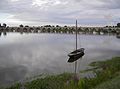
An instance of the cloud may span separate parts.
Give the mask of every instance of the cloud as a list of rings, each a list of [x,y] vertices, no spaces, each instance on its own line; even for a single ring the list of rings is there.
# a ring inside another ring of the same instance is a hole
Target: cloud
[[[8,20],[9,21],[5,20],[0,21],[0,22],[5,21],[7,24],[7,22],[11,24],[15,24],[15,22],[17,22],[19,24],[24,23],[32,25],[39,24],[37,25],[46,24],[73,24],[75,19],[78,19],[80,23],[87,24],[89,23],[90,24],[102,23],[102,25],[106,23],[105,19],[109,21],[108,18],[104,18],[110,14],[112,19],[115,20],[119,19],[120,13],[120,1],[118,0],[92,0],[91,2],[88,0],[51,0],[14,0],[1,0],[0,5],[0,11],[3,15],[5,14],[9,14],[13,16],[11,18],[10,16]],[[89,21],[90,19],[92,20],[93,18],[93,21]],[[17,20],[16,21],[12,21],[15,20]],[[11,19],[13,20],[10,20]],[[85,23],[86,22],[88,23]]]
[[[120,0],[102,0],[103,5],[101,6],[102,8],[113,9],[120,9]]]

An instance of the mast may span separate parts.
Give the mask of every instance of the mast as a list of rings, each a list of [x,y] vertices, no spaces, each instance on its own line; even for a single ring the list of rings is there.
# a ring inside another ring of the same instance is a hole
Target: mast
[[[76,21],[76,51],[77,49],[77,19]],[[77,61],[75,61],[75,75],[76,77],[77,69]]]
[[[77,49],[77,19],[76,21],[76,51]]]

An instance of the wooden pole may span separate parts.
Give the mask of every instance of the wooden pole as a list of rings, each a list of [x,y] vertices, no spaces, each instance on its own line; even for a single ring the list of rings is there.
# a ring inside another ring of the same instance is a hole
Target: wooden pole
[[[76,51],[77,49],[77,19],[76,21]],[[77,69],[77,61],[75,61],[75,75],[76,77]]]

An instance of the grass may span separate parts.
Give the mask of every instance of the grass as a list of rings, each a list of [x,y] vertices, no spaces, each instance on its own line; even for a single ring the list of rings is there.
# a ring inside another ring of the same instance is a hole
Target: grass
[[[71,74],[65,73],[64,74],[49,76],[48,76],[42,79],[33,80],[32,82],[28,82],[25,84],[25,88],[28,89],[64,89],[64,86],[67,80],[69,80],[69,79],[71,76]]]
[[[94,71],[92,72],[96,75],[95,76],[94,78],[83,78],[79,80],[76,83],[73,79],[73,74],[67,73],[56,75],[49,75],[43,78],[39,78],[25,83],[23,84],[19,83],[15,84],[10,87],[6,88],[7,89],[21,89],[23,87],[26,89],[120,89],[120,57],[116,57],[109,60],[105,61],[94,62],[89,65],[93,67],[93,69],[89,69],[88,71]],[[86,70],[85,72],[87,72]]]
[[[31,82],[26,82],[25,84],[21,84],[19,83],[15,84],[12,86],[8,88],[5,89],[22,89],[20,88],[24,86],[25,89],[64,89],[64,87],[67,83],[67,81],[71,78],[72,74],[68,73],[63,73],[65,74],[55,75],[49,75],[44,78],[39,78],[35,80],[29,81]]]
[[[111,81],[112,78],[113,80],[116,76],[120,76],[120,57],[114,57],[116,58],[112,58],[111,60],[104,61],[94,62],[90,64],[90,65],[94,67],[92,71],[97,75],[93,78],[86,78],[85,81],[86,81],[85,85],[87,88],[85,89],[91,89],[99,85],[100,84],[105,83],[103,82],[109,81],[107,82]],[[120,87],[118,88],[119,89],[120,89]]]
[[[94,88],[95,89],[120,89],[120,75],[116,77],[109,81],[107,81],[101,84]]]

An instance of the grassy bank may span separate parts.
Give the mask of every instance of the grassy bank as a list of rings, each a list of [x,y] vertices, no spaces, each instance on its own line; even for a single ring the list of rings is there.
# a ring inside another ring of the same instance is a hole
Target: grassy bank
[[[95,88],[93,89],[120,89],[120,75],[110,80],[103,83],[99,85]]]
[[[58,75],[47,76],[44,78],[39,78],[35,80],[30,81],[23,84],[19,83],[13,85],[13,86],[6,88],[7,89],[22,89],[23,86],[23,89],[120,89],[120,84],[119,86],[120,82],[120,57],[116,57],[111,59],[110,59],[106,61],[102,61],[90,63],[92,64],[89,65],[93,67],[93,69],[88,70],[90,71],[94,71],[92,72],[96,75],[95,76],[94,78],[82,78],[76,82],[73,79],[73,74],[66,73]],[[88,72],[87,70],[86,72]]]

